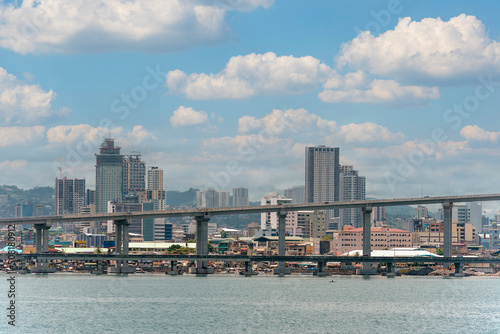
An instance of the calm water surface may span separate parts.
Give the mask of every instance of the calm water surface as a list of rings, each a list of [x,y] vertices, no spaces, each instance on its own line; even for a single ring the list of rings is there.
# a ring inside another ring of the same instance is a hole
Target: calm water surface
[[[0,304],[3,310],[0,326],[0,333],[233,333],[500,333],[500,278],[483,278],[399,277],[395,278],[373,277],[366,279],[357,276],[320,278],[309,276],[289,276],[282,278],[268,276],[246,277],[217,275],[206,277],[171,277],[163,275],[97,276],[78,274],[16,275],[16,328],[7,325],[8,290],[7,275],[3,273],[0,277]]]

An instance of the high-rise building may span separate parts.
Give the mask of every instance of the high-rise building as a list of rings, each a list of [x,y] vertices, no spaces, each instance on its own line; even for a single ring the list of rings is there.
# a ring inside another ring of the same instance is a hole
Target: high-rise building
[[[248,188],[240,187],[236,188],[233,188],[233,207],[236,207],[249,206],[249,201]]]
[[[96,192],[95,190],[87,189],[86,193],[85,204],[86,205],[95,205],[96,203],[96,198],[95,200]]]
[[[340,191],[339,186],[339,171],[340,167],[339,160],[339,148],[333,148],[322,145],[315,147],[305,147],[305,202],[310,203],[318,203],[339,201],[339,195]],[[326,211],[327,220],[332,218],[338,216],[338,209]]]
[[[120,147],[114,147],[114,138],[105,138],[101,145],[99,154],[96,154],[96,213],[102,213],[107,212],[108,205],[108,201],[115,200],[121,200],[123,196],[123,155],[120,154]]]
[[[145,177],[146,173],[146,169],[145,162],[141,160],[141,156],[139,152],[131,152],[131,154],[126,156],[123,163],[123,196],[126,196],[130,194],[136,194],[146,189]]]
[[[147,199],[152,200],[154,206],[154,210],[166,210],[166,192],[163,187],[163,170],[157,167],[150,167],[148,170],[147,193]]]
[[[371,216],[371,220],[373,223],[380,222],[385,222],[386,220],[386,208],[384,207],[373,207],[373,210]]]
[[[297,216],[298,227],[302,230],[302,236],[305,238],[322,238],[326,235],[327,225],[324,211],[298,211]]]
[[[65,177],[63,178],[56,178],[55,183],[55,215],[79,214],[82,207],[85,206],[85,179],[68,179]]]
[[[292,199],[292,203],[298,204],[303,203],[305,203],[305,187],[303,186],[293,186],[293,187],[286,189],[285,190],[285,197],[290,198]]]
[[[415,209],[415,217],[413,217],[417,219],[422,218],[427,218],[428,216],[428,211],[427,207],[421,205],[417,205],[417,206]]]
[[[201,208],[215,208],[219,207],[219,195],[217,191],[212,188],[208,188],[210,189],[197,191],[197,206]]]
[[[482,202],[469,202],[464,205],[454,204],[452,210],[452,220],[457,220],[461,224],[468,223],[472,223],[472,225],[478,233],[482,232]],[[437,211],[435,215],[435,219],[440,220],[444,220],[443,210],[442,208]]]
[[[225,207],[229,207],[229,203],[230,193],[227,191],[219,191],[218,194],[219,198],[218,199],[218,207],[222,208]]]
[[[358,171],[353,169],[353,166],[340,166],[340,174],[339,178],[340,182],[340,201],[350,201],[365,200],[366,188],[366,178],[358,175]],[[363,219],[361,208],[344,208],[339,210],[340,223],[339,230],[342,226],[351,225],[357,227],[362,227]]]

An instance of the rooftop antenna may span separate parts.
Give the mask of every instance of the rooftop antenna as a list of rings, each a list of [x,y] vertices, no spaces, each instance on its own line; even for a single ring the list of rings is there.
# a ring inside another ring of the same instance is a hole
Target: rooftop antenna
[[[58,167],[60,175],[60,179],[62,179],[62,167]]]

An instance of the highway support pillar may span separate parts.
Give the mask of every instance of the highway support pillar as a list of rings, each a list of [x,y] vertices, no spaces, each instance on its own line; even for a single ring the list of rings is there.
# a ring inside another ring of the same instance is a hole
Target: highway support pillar
[[[97,260],[97,265],[96,269],[91,271],[91,274],[105,274],[104,269],[103,271],[103,267],[102,260]]]
[[[208,223],[211,217],[208,213],[202,213],[195,216],[196,226],[196,255],[208,255]],[[189,272],[192,274],[201,275],[201,276],[214,273],[214,268],[208,268],[208,261],[198,260],[196,262],[196,267],[192,267]]]
[[[278,220],[278,256],[286,256],[286,244],[285,240],[286,228],[286,218],[288,212],[284,211],[277,212]],[[286,265],[285,261],[278,261],[278,269],[273,269],[273,274],[283,275],[287,275],[291,274],[291,269],[286,269]]]
[[[175,276],[180,275],[184,274],[183,273],[182,271],[178,270],[177,265],[177,260],[172,260],[170,261],[171,263],[170,270],[165,273],[167,275]]]
[[[240,275],[244,275],[246,277],[250,277],[254,275],[258,275],[258,273],[252,270],[252,262],[250,261],[246,261],[244,262],[245,270],[241,272],[240,270]]]
[[[363,224],[363,257],[370,258],[371,256],[371,214],[374,208],[367,206],[362,208]],[[377,270],[372,268],[372,262],[363,262],[363,269],[357,269],[357,274],[362,275],[377,275]]]
[[[443,257],[452,257],[452,215],[453,203],[445,202],[443,205],[443,235]],[[443,268],[448,268],[452,263],[443,263]]]
[[[324,271],[326,268],[326,263],[323,261],[318,261],[317,266],[318,270],[313,273],[313,275],[320,277],[322,277],[331,276],[332,274],[333,273]]]
[[[386,265],[387,270],[384,274],[383,272],[383,276],[392,277],[394,277],[398,275],[395,270],[395,263],[389,262],[387,262]]]
[[[117,256],[129,254],[129,230],[130,222],[127,220],[114,220],[113,223],[115,226],[115,232],[116,236],[115,241],[115,253]],[[136,270],[128,265],[128,261],[124,260],[115,260],[116,263],[114,267],[108,267],[108,273],[117,274],[127,274],[134,273]]]
[[[450,273],[450,276],[459,277],[464,277],[467,275],[463,272],[463,268],[464,264],[459,262],[460,263],[454,263],[455,271],[454,273]]]
[[[33,224],[36,232],[36,240],[35,238],[36,246],[36,253],[41,255],[49,253],[49,231],[52,224],[46,223]],[[57,268],[49,266],[49,261],[44,259],[38,258],[35,264],[31,269],[31,273],[54,273]]]

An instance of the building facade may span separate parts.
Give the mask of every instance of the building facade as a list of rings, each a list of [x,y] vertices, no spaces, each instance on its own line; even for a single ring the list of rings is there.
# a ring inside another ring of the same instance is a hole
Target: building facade
[[[85,206],[85,179],[68,179],[66,177],[62,178],[56,178],[55,183],[55,215],[79,214],[82,207]]]
[[[153,166],[148,169],[147,190],[147,199],[153,201],[154,210],[166,210],[166,192],[163,185],[164,183],[163,174],[163,170],[158,167],[153,167]]]
[[[130,194],[136,194],[142,192],[146,189],[146,166],[144,161],[141,161],[141,157],[140,153],[136,152],[132,152],[132,154],[125,156],[123,164],[123,196],[126,196]]]
[[[233,188],[233,207],[240,207],[249,206],[249,197],[248,188],[240,187],[236,188]]]
[[[339,175],[340,185],[339,189],[340,195],[340,201],[350,201],[365,200],[366,188],[366,178],[358,175],[358,171],[353,169],[353,166],[340,166],[340,177]],[[361,208],[345,208],[339,210],[340,224],[340,228],[343,226],[350,225],[356,227],[362,227],[363,221],[363,216]]]
[[[114,147],[114,139],[106,137],[101,145],[99,154],[96,154],[96,213],[102,213],[107,212],[108,205],[108,201],[115,200],[121,200],[123,197],[123,155],[120,154],[120,147]]]
[[[334,148],[323,146],[305,147],[305,202],[310,203],[318,203],[339,201],[340,188],[339,185],[340,170],[339,157],[339,148]],[[337,217],[339,213],[337,208],[336,210],[327,210],[327,219]]]
[[[305,203],[305,187],[303,186],[293,186],[293,187],[286,189],[285,190],[285,197],[290,198],[292,199],[292,203],[300,204],[301,203]]]

